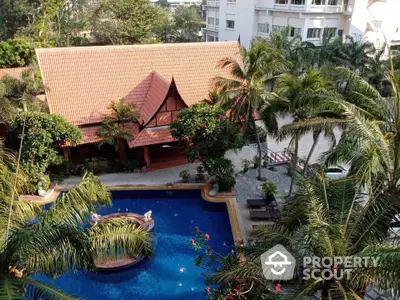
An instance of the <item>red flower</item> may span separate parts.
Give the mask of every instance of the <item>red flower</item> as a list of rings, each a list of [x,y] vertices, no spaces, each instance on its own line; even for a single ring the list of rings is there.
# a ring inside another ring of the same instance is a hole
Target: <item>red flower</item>
[[[210,235],[206,233],[205,235],[204,233],[204,237],[207,239],[210,239]]]
[[[198,226],[196,226],[195,229],[196,232],[199,232],[200,231]]]
[[[191,239],[190,242],[192,245],[196,245],[196,241],[193,239]]]
[[[240,285],[236,286],[236,294],[239,294],[240,292],[240,286],[238,286]]]
[[[275,291],[278,293],[283,293],[283,289],[282,291],[281,286],[280,284],[276,284],[275,287]]]
[[[211,289],[211,287],[207,287],[204,289],[208,292],[206,293],[210,293]]]

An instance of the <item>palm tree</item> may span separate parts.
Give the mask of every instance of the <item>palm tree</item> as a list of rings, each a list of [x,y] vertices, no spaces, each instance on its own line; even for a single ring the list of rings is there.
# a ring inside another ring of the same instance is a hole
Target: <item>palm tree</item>
[[[102,126],[98,129],[97,134],[103,140],[99,143],[99,147],[104,144],[114,145],[115,149],[119,154],[121,160],[125,161],[127,160],[126,145],[126,141],[130,141],[134,138],[132,132],[133,127],[135,122],[137,122],[139,118],[139,114],[136,112],[134,103],[127,102],[123,97],[118,101],[114,101],[110,104],[108,108],[111,112],[103,121]]]
[[[84,229],[83,225],[89,220],[91,212],[105,205],[111,205],[110,193],[104,185],[97,178],[90,174],[86,174],[82,179],[81,183],[62,195],[47,211],[41,211],[40,207],[32,203],[15,200],[12,205],[12,215],[9,233],[4,229],[8,227],[7,217],[10,209],[10,197],[0,194],[0,299],[24,299],[28,294],[30,299],[73,299],[73,297],[42,282],[33,279],[28,276],[37,273],[46,274],[50,276],[58,276],[70,270],[91,270],[95,268],[95,260],[106,257],[110,259],[117,258],[121,255],[132,254],[146,256],[151,254],[151,239],[148,232],[144,230],[123,218],[116,219]],[[6,163],[3,159],[0,163],[0,168],[4,167]],[[32,220],[37,217],[37,221]]]
[[[377,90],[363,79],[345,68],[337,68],[335,78],[347,83],[345,88],[340,90],[345,101],[337,102],[338,107],[342,110],[342,114],[348,121],[347,127],[343,132],[341,138],[336,147],[324,155],[323,160],[326,165],[339,164],[350,164],[350,174],[358,177],[361,182],[379,185],[381,189],[388,191],[396,191],[400,178],[400,141],[398,133],[400,129],[400,90],[396,75],[393,70],[387,75],[387,80],[391,85],[393,91],[391,99],[383,98]]]
[[[366,286],[370,285],[383,290],[390,290],[395,295],[399,296],[400,288],[398,284],[400,277],[400,246],[387,243],[389,224],[393,217],[400,210],[400,202],[396,201],[398,194],[389,195],[375,194],[371,193],[367,199],[361,191],[358,183],[353,181],[328,181],[321,172],[312,180],[303,180],[299,182],[299,189],[290,201],[285,204],[282,211],[282,218],[274,226],[259,226],[251,234],[252,240],[242,250],[247,260],[240,264],[235,264],[230,267],[213,274],[208,278],[210,282],[218,283],[222,285],[236,283],[243,285],[243,289],[265,282],[259,256],[276,244],[281,244],[299,261],[303,261],[303,257],[340,257],[353,256],[362,258],[367,257],[378,259],[378,265],[361,265],[356,267],[351,271],[349,279],[345,276],[341,279],[324,280],[320,278],[306,280],[305,285],[295,282],[290,299],[309,299],[320,290],[323,299],[361,299]],[[344,271],[345,266],[341,264],[331,268],[339,274]],[[250,294],[248,299],[252,299]]]
[[[318,70],[310,69],[308,71],[298,76],[291,74],[285,74],[280,77],[278,81],[278,94],[287,105],[286,110],[293,119],[293,123],[282,126],[278,134],[278,139],[281,141],[291,136],[294,147],[291,164],[291,172],[292,178],[288,196],[291,196],[293,189],[297,171],[299,143],[300,138],[305,134],[312,131],[314,135],[314,142],[312,147],[308,156],[307,164],[317,143],[320,133],[325,132],[330,135],[333,128],[339,121],[334,118],[328,118],[326,112],[320,108],[322,102],[335,95],[330,91],[332,88],[332,83],[321,75]]]
[[[107,254],[110,259],[124,253],[137,253],[141,255],[146,255],[150,253],[150,238],[146,232],[123,219],[103,223],[85,230],[82,225],[89,219],[90,213],[102,206],[111,204],[110,194],[107,189],[97,178],[90,174],[84,176],[81,183],[69,191],[64,193],[49,210],[43,212],[40,206],[33,203],[18,200],[18,195],[23,191],[28,180],[26,175],[18,168],[19,162],[13,154],[0,145],[0,294],[0,299],[18,299],[25,298],[23,294],[29,292],[31,299],[37,299],[43,297],[47,299],[71,299],[71,297],[45,284],[26,277],[35,273],[44,273],[50,275],[58,275],[70,269],[75,270],[79,269],[88,270],[94,268],[94,260]]]
[[[226,57],[220,61],[219,67],[228,71],[229,77],[218,77],[214,78],[214,87],[220,95],[218,104],[229,112],[230,116],[235,120],[244,124],[246,128],[254,131],[257,140],[259,166],[258,171],[258,179],[262,180],[261,171],[262,149],[255,119],[257,114],[268,108],[274,102],[273,95],[266,90],[266,83],[275,78],[279,70],[284,70],[285,64],[282,54],[268,45],[268,43],[262,40],[257,40],[251,44],[250,51],[242,47],[241,52],[242,62],[233,57]],[[271,134],[277,130],[276,114],[264,115],[264,117],[269,119],[266,123],[267,129]]]

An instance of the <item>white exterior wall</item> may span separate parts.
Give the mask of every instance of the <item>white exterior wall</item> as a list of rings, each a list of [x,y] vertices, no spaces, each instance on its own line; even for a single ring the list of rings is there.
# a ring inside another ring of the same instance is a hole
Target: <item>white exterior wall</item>
[[[322,42],[323,28],[336,28],[336,36],[339,30],[343,30],[343,35],[351,35],[357,40],[366,39],[374,44],[378,48],[383,47],[386,38],[391,45],[400,43],[400,0],[348,0],[348,4],[343,0],[337,0],[337,5],[313,5],[313,0],[304,0],[304,5],[292,4],[292,0],[287,0],[288,4],[280,4],[273,0],[236,0],[236,3],[228,2],[230,0],[209,0],[206,9],[207,15],[219,15],[219,26],[217,34],[220,40],[237,40],[240,34],[241,42],[245,47],[249,46],[252,39],[258,36],[267,39],[274,25],[283,26],[289,25],[295,28],[300,28],[302,39],[318,45]],[[307,33],[309,28],[321,28],[321,34],[319,38],[307,38]],[[269,33],[258,32],[258,23],[269,23]],[[235,28],[231,30],[226,28],[226,19],[235,20]],[[217,33],[206,29],[204,35]]]

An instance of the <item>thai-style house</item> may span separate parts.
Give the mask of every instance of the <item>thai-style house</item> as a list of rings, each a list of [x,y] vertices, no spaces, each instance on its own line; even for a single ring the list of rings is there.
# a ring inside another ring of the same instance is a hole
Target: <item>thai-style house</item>
[[[237,42],[220,42],[218,43],[195,43],[86,47],[36,49],[39,65],[46,90],[46,94],[50,112],[62,116],[75,125],[79,126],[83,133],[83,140],[77,147],[63,146],[65,159],[74,159],[85,158],[100,140],[96,133],[106,115],[110,113],[107,108],[111,102],[123,98],[134,104],[141,118],[132,127],[133,140],[128,141],[131,156],[149,166],[170,159],[183,152],[171,135],[169,124],[176,119],[179,110],[207,99],[214,77],[226,75],[217,65],[220,60],[225,57],[239,56],[239,46]]]

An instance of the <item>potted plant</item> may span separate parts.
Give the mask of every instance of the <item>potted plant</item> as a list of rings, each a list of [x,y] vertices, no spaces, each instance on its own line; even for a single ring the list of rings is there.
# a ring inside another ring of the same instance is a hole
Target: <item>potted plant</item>
[[[191,176],[188,170],[186,169],[184,170],[182,170],[179,174],[179,175],[182,179],[184,183],[188,183]]]
[[[204,176],[205,169],[203,165],[199,165],[196,169],[197,170],[196,179],[197,182],[202,182],[205,178],[205,174]]]
[[[274,182],[270,181],[267,181],[263,183],[262,188],[263,191],[266,199],[269,200],[271,200],[270,199],[275,201],[275,195],[277,191],[277,186]],[[274,199],[271,199],[272,198]]]
[[[243,172],[244,174],[247,173],[251,164],[251,161],[247,159],[246,158],[243,162]]]
[[[254,169],[257,169],[259,165],[259,157],[258,156],[254,156],[253,159]]]

